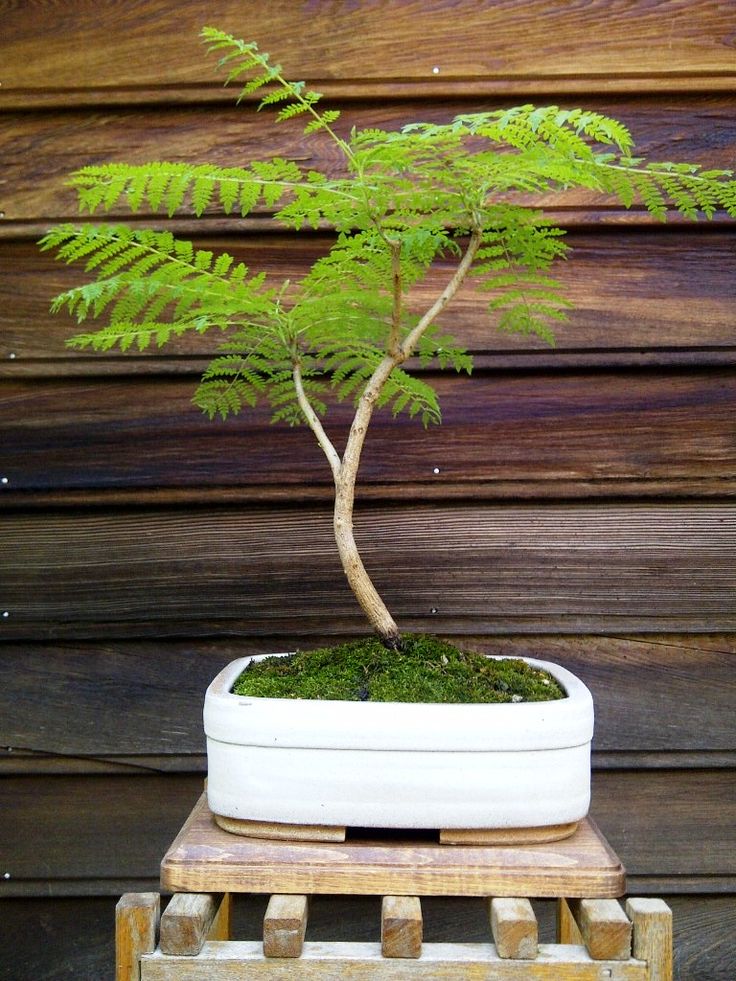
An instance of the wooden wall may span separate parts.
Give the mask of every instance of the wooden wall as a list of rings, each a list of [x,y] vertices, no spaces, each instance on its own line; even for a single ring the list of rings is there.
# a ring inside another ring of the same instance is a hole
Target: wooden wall
[[[699,0],[592,0],[584,4],[513,0],[189,2],[35,2],[2,5],[2,183],[0,187],[0,552],[0,769],[0,883],[13,942],[0,953],[0,978],[103,977],[110,973],[112,898],[127,888],[154,888],[160,856],[199,793],[205,767],[200,722],[202,689],[233,654],[306,646],[364,629],[342,579],[330,538],[329,477],[319,451],[303,433],[268,427],[265,410],[210,425],[189,402],[206,350],[187,343],[165,356],[83,356],[64,348],[72,323],[48,314],[48,299],[80,276],[37,253],[34,242],[51,223],[73,217],[76,207],[63,175],[86,162],[159,158],[223,163],[280,153],[335,169],[330,146],[304,142],[299,130],[234,107],[196,39],[206,22],[258,40],[298,78],[306,77],[359,125],[390,125],[526,101],[598,108],[626,121],[646,154],[733,166],[736,147],[735,13],[731,5]],[[662,895],[674,904],[680,978],[732,981],[736,970],[736,602],[736,251],[733,222],[660,224],[591,196],[569,195],[551,204],[575,251],[561,273],[577,306],[554,351],[494,333],[470,290],[444,316],[477,355],[473,378],[438,377],[445,423],[427,433],[411,422],[378,418],[366,450],[357,527],[368,565],[403,627],[463,637],[485,651],[545,654],[578,672],[594,691],[597,707],[593,812],[628,867],[631,893]],[[280,274],[296,276],[329,240],[320,233],[294,239],[267,229],[267,215],[243,221],[175,219],[169,226]],[[347,412],[337,409],[327,425],[338,439]],[[349,936],[362,912],[359,904],[339,929]],[[444,281],[440,267],[426,291]]]

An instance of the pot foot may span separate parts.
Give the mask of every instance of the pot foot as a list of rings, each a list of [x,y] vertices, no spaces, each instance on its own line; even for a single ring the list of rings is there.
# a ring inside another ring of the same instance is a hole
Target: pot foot
[[[344,842],[346,835],[346,828],[342,826],[305,825],[258,821],[232,818],[214,814],[214,818],[219,827],[228,832],[242,836],[278,840],[336,842]]]
[[[578,827],[578,822],[540,827],[488,829],[440,829],[439,834],[439,844],[456,845],[513,845],[549,843],[570,837]],[[289,841],[344,842],[346,838],[346,826],[303,825],[232,818],[214,814],[214,819],[218,826],[227,832],[247,837]]]
[[[440,831],[440,844],[469,845],[515,845],[548,843],[564,839],[573,835],[578,826],[578,822],[571,822],[562,824],[538,827],[519,828],[483,829],[444,829]]]

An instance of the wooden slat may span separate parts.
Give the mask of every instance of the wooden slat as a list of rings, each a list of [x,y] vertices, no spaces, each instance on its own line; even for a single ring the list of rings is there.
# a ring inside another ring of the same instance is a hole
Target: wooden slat
[[[302,953],[307,924],[308,908],[308,897],[304,895],[272,895],[263,920],[263,953],[265,957],[280,958],[299,958]]]
[[[111,928],[117,897],[56,899],[44,898],[5,901],[3,905],[3,934],[6,950],[12,951],[14,978],[25,980],[68,976],[81,979],[114,977],[114,932]],[[677,981],[733,981],[734,931],[736,927],[736,896],[667,896],[667,903],[674,911]],[[366,934],[366,924],[377,925],[375,897],[355,898],[315,897],[310,918],[310,936],[314,942],[359,939],[375,941],[377,936]],[[481,900],[427,899],[423,901],[427,942],[454,942],[463,937],[469,942],[487,943],[487,918]],[[264,897],[240,897],[236,906],[236,934],[243,939],[258,940],[263,913]],[[535,906],[541,935],[552,940],[553,903],[537,902]]]
[[[591,957],[595,960],[628,960],[631,955],[632,924],[617,900],[579,898],[569,901],[568,905],[584,943]]]
[[[384,896],[382,901],[381,916],[381,949],[383,957],[394,958],[418,958],[422,955],[423,924],[421,902],[418,897],[404,896]]]
[[[319,646],[318,638],[295,635],[190,641],[53,642],[46,644],[5,644],[0,662],[0,761],[4,772],[104,772],[104,767],[190,770],[204,767],[201,710],[204,689],[222,667],[239,656]],[[507,656],[533,656],[558,662],[580,676],[593,692],[596,708],[595,759],[599,767],[628,761],[628,766],[733,767],[736,736],[736,634],[637,637],[583,636],[454,637],[466,648]],[[170,678],[177,677],[176,689],[171,691]],[[76,706],[72,719],[67,707]]]
[[[633,956],[647,962],[649,973],[649,981],[673,981],[673,919],[671,909],[661,899],[631,898],[626,901],[626,912],[633,924]]]
[[[425,945],[421,960],[399,960],[383,958],[379,945],[363,943],[322,944],[307,943],[299,964],[300,976],[309,981],[330,981],[338,977],[348,977],[353,981],[408,981],[412,979],[435,979],[443,977],[464,977],[479,981],[596,981],[603,977],[616,981],[647,981],[646,969],[642,962],[592,962],[578,949],[543,945],[535,962],[501,960],[486,944],[447,944]],[[244,977],[274,981],[286,981],[294,975],[288,964],[276,965],[262,956],[257,942],[237,941],[226,945],[208,944],[196,960],[175,959],[157,952],[141,959],[141,981],[199,981],[204,975],[214,981],[239,981]]]
[[[433,628],[438,633],[697,631],[724,631],[736,628],[733,604],[736,510],[731,504],[673,504],[665,505],[589,505],[428,507],[410,506],[359,509],[355,529],[368,568],[404,630]],[[243,508],[202,511],[9,515],[3,519],[4,572],[2,628],[4,639],[30,639],[204,635],[226,629],[246,634],[298,632],[315,636],[366,630],[359,609],[343,580],[332,540],[330,512],[305,507],[272,513]]]
[[[553,350],[536,340],[498,333],[485,312],[487,297],[467,285],[439,321],[469,346],[479,364],[523,367],[584,364],[633,365],[677,363],[706,364],[717,358],[735,357],[734,306],[736,295],[732,238],[714,226],[693,232],[669,228],[658,230],[615,228],[595,232],[571,231],[568,236],[572,256],[555,271],[566,293],[575,304],[568,323],[557,328],[557,345]],[[118,358],[82,354],[65,347],[65,341],[78,327],[67,315],[50,315],[49,302],[54,295],[86,280],[82,269],[57,263],[48,253],[39,253],[33,241],[0,241],[0,262],[15,270],[13,276],[0,279],[0,373],[4,375],[123,375],[149,372],[194,375],[214,351],[215,339],[211,335],[182,337],[158,356],[155,347],[142,358],[133,353]],[[253,269],[265,269],[277,280],[289,277],[294,282],[331,243],[329,236],[273,236],[209,237],[188,228],[179,234],[193,239],[198,247],[230,253]],[[451,274],[448,265],[439,262],[421,288],[414,290],[417,306],[428,305]]]
[[[551,7],[542,0],[487,6],[467,0],[449,10],[445,4],[429,5],[413,0],[387,10],[381,6],[314,5],[295,16],[294,6],[286,0],[255,6],[244,26],[241,5],[234,0],[200,1],[176,7],[165,0],[148,0],[143,17],[127,6],[104,0],[98,4],[44,5],[44,20],[34,19],[31,31],[24,6],[9,7],[5,24],[3,89],[27,91],[78,89],[124,87],[136,90],[176,86],[182,99],[187,87],[212,78],[212,57],[204,58],[196,35],[205,22],[242,35],[245,29],[286,65],[290,77],[323,80],[409,80],[426,91],[459,77],[467,83],[491,78],[497,86],[525,90],[543,78],[553,87],[556,79],[575,77],[621,87],[643,87],[651,78],[669,86],[681,76],[731,79],[734,70],[728,43],[733,25],[727,7],[707,0],[674,6],[653,0],[614,5],[598,0],[581,8]],[[595,38],[595,43],[581,45],[580,38]]]
[[[363,485],[428,487],[428,495],[465,488],[465,496],[510,492],[555,496],[561,484],[578,486],[578,493],[617,493],[620,485],[646,492],[649,482],[678,494],[708,486],[711,493],[728,493],[736,477],[732,422],[736,409],[736,369],[714,371],[573,372],[560,375],[480,372],[471,379],[441,374],[434,379],[443,411],[443,425],[424,430],[413,420],[379,412],[373,423],[360,474]],[[249,487],[267,492],[275,486],[330,485],[330,471],[315,441],[299,428],[268,425],[270,412],[265,406],[219,424],[211,423],[192,403],[195,379],[141,377],[125,380],[6,381],[3,385],[3,500],[22,504],[25,493],[120,489],[180,489],[210,501],[216,491]],[[351,420],[347,407],[341,405],[328,414],[327,427],[339,447]]]
[[[209,935],[222,901],[222,896],[209,893],[175,894],[169,902],[161,918],[160,933],[160,948],[164,953],[179,955],[193,955],[198,954]]]
[[[232,930],[233,908],[233,896],[229,893],[225,893],[220,898],[219,907],[211,924],[208,936],[208,940],[219,941],[226,941],[231,938]]]
[[[556,937],[558,943],[569,945],[584,945],[583,937],[568,902],[566,898],[560,898],[557,902]]]
[[[504,959],[534,960],[538,952],[538,924],[530,902],[525,898],[504,898],[496,897],[490,900],[490,917],[491,929],[498,956]]]
[[[129,893],[123,896],[117,904],[115,913],[116,981],[139,981],[140,975],[139,965],[141,954],[152,952],[156,947],[156,934],[160,909],[160,898],[158,893]]]
[[[5,180],[0,197],[4,215],[0,237],[24,232],[22,223],[78,218],[76,193],[64,184],[71,171],[84,165],[112,161],[123,161],[134,164],[157,160],[176,162],[208,162],[225,166],[244,162],[243,145],[256,157],[285,156],[336,177],[345,166],[331,140],[317,135],[306,142],[299,123],[279,124],[274,113],[255,113],[254,106],[236,107],[233,89],[230,108],[158,106],[152,110],[109,109],[7,114],[0,139],[0,150],[6,163]],[[621,119],[631,130],[639,154],[652,159],[674,159],[726,169],[732,161],[736,144],[735,95],[683,95],[663,102],[662,98],[601,99],[582,93],[563,101]],[[462,99],[418,103],[393,99],[356,106],[343,106],[344,127],[394,129],[418,120],[443,124],[458,114],[485,111],[498,106],[500,101],[466,97]],[[578,190],[548,196],[542,199],[564,222],[577,224],[594,214],[603,220],[614,199]],[[245,224],[239,218],[217,223],[219,227],[242,232]],[[536,93],[533,100],[541,105],[550,103],[549,93]],[[110,213],[127,217],[131,214],[122,204]],[[259,205],[253,216],[265,216],[268,212]],[[214,207],[207,214],[223,215],[221,209]],[[164,222],[166,213],[162,210],[156,222]],[[615,210],[624,213],[623,207],[616,203]],[[639,205],[632,214],[641,215]]]

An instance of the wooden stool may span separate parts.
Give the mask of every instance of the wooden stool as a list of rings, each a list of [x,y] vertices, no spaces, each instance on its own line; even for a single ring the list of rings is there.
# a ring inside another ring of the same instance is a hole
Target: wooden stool
[[[474,981],[605,979],[613,981],[672,981],[672,920],[668,906],[656,899],[628,899],[625,911],[615,899],[625,891],[625,873],[619,861],[591,820],[584,821],[572,837],[552,844],[512,846],[448,846],[418,838],[382,839],[364,836],[341,843],[267,841],[230,835],[216,825],[203,797],[167,853],[162,864],[162,887],[175,893],[159,922],[159,894],[128,894],[118,903],[116,925],[117,981],[232,981],[244,977],[274,981],[281,979],[355,979],[470,978]],[[305,942],[309,894],[381,895],[381,943]],[[492,896],[487,900],[492,943],[423,943],[421,896]],[[230,906],[232,893],[264,893],[270,895],[262,942],[230,940]],[[558,898],[558,944],[538,944],[537,924],[529,898]]]

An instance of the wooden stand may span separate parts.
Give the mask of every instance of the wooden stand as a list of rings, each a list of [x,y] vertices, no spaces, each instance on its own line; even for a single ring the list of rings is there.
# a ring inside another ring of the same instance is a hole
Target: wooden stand
[[[469,978],[474,981],[606,979],[617,981],[672,981],[671,912],[661,900],[628,899],[625,912],[615,898],[625,891],[625,875],[622,866],[593,823],[586,819],[571,838],[553,844],[504,846],[482,845],[448,847],[422,840],[361,837],[341,843],[272,841],[236,837],[218,827],[202,798],[162,862],[162,887],[175,893],[159,922],[159,894],[126,894],[117,906],[117,981],[163,981],[259,979],[390,979]],[[381,943],[305,942],[309,894],[382,895]],[[491,932],[488,943],[422,943],[421,896],[485,896]],[[269,893],[262,942],[229,940],[230,901],[232,893]],[[529,898],[558,898],[558,944],[538,944],[536,921]]]

